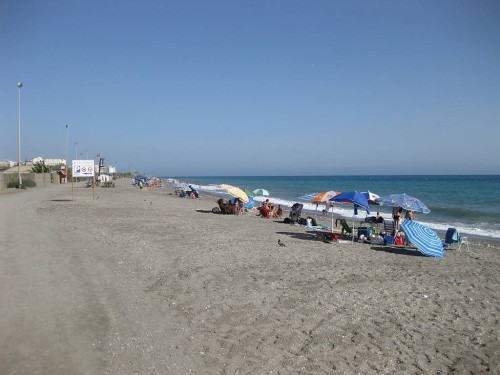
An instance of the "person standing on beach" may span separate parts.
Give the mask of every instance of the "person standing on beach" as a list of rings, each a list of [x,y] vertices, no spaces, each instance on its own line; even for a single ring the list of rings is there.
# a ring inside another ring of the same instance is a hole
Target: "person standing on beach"
[[[412,211],[406,211],[405,216],[405,220],[414,220],[414,212]]]
[[[402,212],[402,208],[400,207],[393,207],[392,212],[393,219],[396,232],[398,232],[400,228],[400,223]]]

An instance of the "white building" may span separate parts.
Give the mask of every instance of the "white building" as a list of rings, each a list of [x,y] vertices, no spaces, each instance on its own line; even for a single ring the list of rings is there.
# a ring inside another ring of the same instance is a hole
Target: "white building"
[[[0,168],[2,169],[6,169],[11,168],[17,165],[17,162],[6,160],[7,161],[0,162]]]
[[[31,164],[34,165],[42,162],[47,166],[51,166],[64,165],[66,164],[66,160],[64,159],[45,159],[41,157],[36,157],[31,160]]]
[[[105,166],[101,167],[101,174],[105,174],[112,175],[117,172],[117,171],[116,167],[109,165],[107,166]],[[97,164],[95,167],[96,172],[97,171],[99,171],[99,167]]]

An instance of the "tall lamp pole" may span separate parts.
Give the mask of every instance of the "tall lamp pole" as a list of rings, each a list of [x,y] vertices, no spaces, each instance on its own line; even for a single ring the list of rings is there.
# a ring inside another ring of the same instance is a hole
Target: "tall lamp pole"
[[[22,184],[21,174],[20,172],[21,150],[21,89],[23,85],[22,82],[18,81],[17,83],[18,91],[18,187],[21,188]]]
[[[69,125],[67,124],[65,125],[66,133],[66,137],[65,154],[65,158],[66,170],[67,168],[68,152],[68,129]]]

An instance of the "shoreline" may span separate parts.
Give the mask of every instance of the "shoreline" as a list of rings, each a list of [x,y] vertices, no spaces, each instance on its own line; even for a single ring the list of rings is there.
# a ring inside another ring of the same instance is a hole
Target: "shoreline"
[[[470,241],[477,242],[480,247],[494,247],[500,249],[500,238],[490,237],[471,234],[467,234],[465,237]],[[324,225],[331,226],[331,213],[328,214],[328,217],[316,211],[302,209],[302,217],[312,216],[320,223]],[[223,196],[227,198],[228,194],[224,195],[206,191],[201,191],[200,193],[214,200],[214,207],[217,206],[216,200]],[[345,219],[352,222],[352,216],[334,215],[334,220],[338,218],[341,219]],[[445,238],[446,231],[433,229],[441,239]],[[285,217],[287,217],[290,211],[289,208],[284,208],[285,212],[281,220]],[[259,207],[260,202],[256,201],[255,207]],[[360,220],[356,220],[357,223],[364,223]],[[272,201],[273,197],[269,197],[270,201]],[[296,201],[299,203],[304,203],[300,201]],[[169,189],[171,187],[165,187]]]
[[[440,175],[428,180],[414,176],[388,176],[384,179],[379,176],[374,176],[369,178],[358,176],[321,176],[314,178],[308,176],[300,177],[257,177],[197,178],[182,178],[192,183],[207,186],[218,181],[227,182],[236,186],[252,189],[256,187],[265,187],[270,191],[273,198],[283,204],[289,206],[296,202],[304,203],[304,209],[315,210],[315,205],[298,198],[307,192],[317,191],[317,187],[333,186],[338,190],[349,190],[355,187],[359,192],[368,190],[378,192],[405,192],[420,198],[433,210],[429,215],[416,215],[418,221],[434,230],[445,231],[451,227],[455,228],[464,236],[469,236],[500,239],[500,217],[496,201],[491,204],[484,197],[494,193],[496,186],[500,187],[500,178],[496,176],[484,176],[477,181],[465,176],[458,177]],[[352,218],[352,209],[342,205],[335,205],[334,214]],[[390,207],[382,206],[371,206],[372,211],[379,210],[386,219],[392,219]],[[478,196],[470,193],[475,185]],[[454,190],[453,196],[447,193]],[[485,193],[480,196],[479,191]]]

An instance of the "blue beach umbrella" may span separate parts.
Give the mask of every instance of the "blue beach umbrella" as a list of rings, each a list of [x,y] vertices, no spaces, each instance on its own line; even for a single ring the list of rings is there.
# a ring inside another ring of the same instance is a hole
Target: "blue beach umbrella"
[[[195,189],[190,185],[189,184],[189,188],[191,189],[191,193],[192,191],[197,199],[199,196],[199,194],[197,190]]]
[[[426,255],[439,258],[444,258],[444,250],[442,241],[438,236],[435,231],[417,222],[410,220],[406,220],[401,224],[401,228],[410,242],[415,245],[420,252]]]
[[[368,214],[370,213],[368,200],[366,196],[362,193],[361,193],[354,191],[352,192],[344,192],[337,195],[330,199],[330,201],[348,203],[353,203],[355,206],[355,210],[357,205],[358,206],[364,207]]]
[[[354,191],[352,192],[344,192],[337,195],[329,200],[334,202],[349,203],[354,203],[354,215],[357,215],[357,207],[363,207],[369,215],[370,212],[368,200],[364,194]],[[354,216],[353,218],[352,242],[354,240]],[[332,217],[332,230],[333,228],[333,215]]]
[[[430,213],[431,210],[421,201],[411,196],[407,195],[403,193],[404,194],[394,194],[381,197],[375,200],[377,203],[388,206],[393,207],[400,207],[404,209],[404,210],[423,213],[425,214]]]

